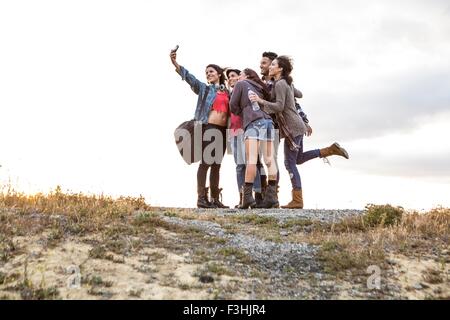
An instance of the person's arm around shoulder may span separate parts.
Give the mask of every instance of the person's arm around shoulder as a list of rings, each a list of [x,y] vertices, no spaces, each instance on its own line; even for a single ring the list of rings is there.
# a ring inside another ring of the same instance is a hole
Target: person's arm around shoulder
[[[302,92],[293,86],[294,93],[294,97],[297,98],[302,98],[303,96]]]
[[[284,110],[288,87],[286,82],[284,80],[276,81],[274,89],[276,102],[271,102],[267,101],[261,98],[255,94],[249,97],[252,102],[256,101],[257,102],[264,106],[263,107],[264,111],[270,114],[282,112]]]

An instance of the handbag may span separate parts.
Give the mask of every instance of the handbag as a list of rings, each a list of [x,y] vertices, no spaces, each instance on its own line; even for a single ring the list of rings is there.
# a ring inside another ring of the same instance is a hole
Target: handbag
[[[287,123],[282,113],[277,113],[276,115],[276,119],[278,123],[279,129],[287,142],[288,146],[291,151],[298,151],[301,147],[295,143],[293,135],[287,124]]]
[[[202,157],[202,124],[194,119],[184,122],[177,127],[174,132],[175,142],[177,146],[179,152],[184,161],[189,165],[196,162],[200,161]]]
[[[175,130],[174,133],[175,142],[179,152],[184,161],[189,165],[193,163],[201,161],[203,152],[202,147],[203,134],[202,133],[202,123],[194,119],[181,123]],[[202,101],[202,108],[204,105],[210,88],[207,85]]]

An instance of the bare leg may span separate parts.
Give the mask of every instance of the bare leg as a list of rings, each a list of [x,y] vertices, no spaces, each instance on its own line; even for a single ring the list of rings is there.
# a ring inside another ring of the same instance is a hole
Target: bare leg
[[[255,179],[256,175],[256,166],[258,155],[258,141],[254,139],[246,139],[245,141],[246,153],[246,165],[245,182],[248,183],[253,183]]]
[[[274,158],[274,149],[273,142],[269,141],[263,141],[261,144],[263,155],[264,161],[267,167],[268,174],[269,180],[277,180],[277,177],[278,169],[276,165],[276,162]]]

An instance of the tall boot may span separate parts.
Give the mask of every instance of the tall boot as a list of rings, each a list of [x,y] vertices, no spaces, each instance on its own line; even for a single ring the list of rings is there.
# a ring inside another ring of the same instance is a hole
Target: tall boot
[[[293,189],[292,192],[292,201],[287,204],[286,206],[282,206],[282,208],[289,209],[303,209],[303,204],[302,189]]]
[[[277,185],[275,184],[269,184],[267,187],[263,202],[261,206],[261,208],[278,208],[279,206],[278,196],[277,191]]]
[[[320,158],[329,157],[327,156],[336,155],[341,156],[347,159],[349,159],[349,157],[348,152],[337,143],[336,142],[331,145],[331,146],[321,149],[320,150]]]
[[[200,208],[204,208],[211,209],[216,207],[210,203],[208,199],[208,188],[202,187],[198,187],[198,194],[197,207]]]
[[[243,209],[253,208],[256,206],[256,202],[254,198],[253,197],[253,185],[251,184],[245,184],[243,188],[243,198],[242,203],[240,208]]]
[[[229,206],[225,206],[221,201],[222,196],[221,191],[222,193],[222,189],[217,187],[211,187],[211,204],[217,208],[221,208],[224,209],[229,208]]]

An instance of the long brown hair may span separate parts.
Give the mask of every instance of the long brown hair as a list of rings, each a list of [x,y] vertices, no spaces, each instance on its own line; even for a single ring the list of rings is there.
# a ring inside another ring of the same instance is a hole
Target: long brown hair
[[[206,68],[206,69],[210,67],[216,70],[219,75],[219,81],[221,85],[225,85],[225,79],[226,81],[224,69],[219,66],[215,64],[209,64]]]
[[[285,56],[279,56],[274,60],[277,60],[278,64],[279,67],[283,69],[282,72],[282,78],[284,78],[288,84],[289,85],[291,85],[293,81],[293,78],[291,77],[291,73],[293,69],[292,60],[290,57],[283,55]]]
[[[270,94],[266,84],[262,81],[258,75],[253,69],[247,68],[243,70],[243,71],[247,78],[248,79],[257,83],[262,87],[263,91],[263,95],[265,100],[269,100],[270,98]]]

